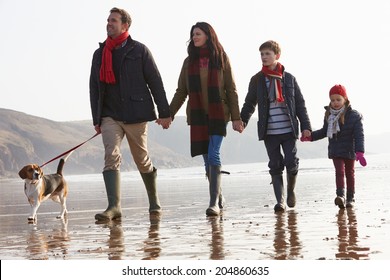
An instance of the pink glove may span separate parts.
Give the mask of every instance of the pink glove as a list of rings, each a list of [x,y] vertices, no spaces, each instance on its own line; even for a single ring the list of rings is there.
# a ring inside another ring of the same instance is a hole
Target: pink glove
[[[360,161],[359,162],[363,167],[367,165],[366,158],[365,160],[364,153],[362,152],[356,152],[356,161]]]
[[[308,137],[301,136],[300,140],[303,142],[312,141],[312,136],[308,136]]]

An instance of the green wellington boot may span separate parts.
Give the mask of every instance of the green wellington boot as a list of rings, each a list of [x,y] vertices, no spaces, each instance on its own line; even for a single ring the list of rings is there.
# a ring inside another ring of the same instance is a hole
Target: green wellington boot
[[[111,220],[119,218],[122,216],[120,198],[120,170],[109,170],[103,172],[103,176],[107,193],[108,205],[107,209],[103,212],[95,215],[95,219],[100,221],[103,220]]]
[[[157,189],[156,178],[157,180],[157,169],[153,167],[153,171],[149,173],[140,173],[144,183],[145,187],[146,188],[149,202],[149,213],[152,214],[159,214],[163,211],[162,210],[158,196]]]
[[[209,216],[218,216],[220,213],[219,200],[221,189],[221,166],[217,166],[211,165],[209,167],[209,189],[210,199],[209,206],[206,211],[206,215]]]
[[[218,205],[221,211],[226,205],[226,201],[222,193],[222,186],[220,186],[220,192],[219,196]],[[230,174],[230,173],[226,171],[222,171],[221,169],[221,174],[225,173],[226,174]],[[206,176],[207,180],[209,180],[209,174],[207,171]]]

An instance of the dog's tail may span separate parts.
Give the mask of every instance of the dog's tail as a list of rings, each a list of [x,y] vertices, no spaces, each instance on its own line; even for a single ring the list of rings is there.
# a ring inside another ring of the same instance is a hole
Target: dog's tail
[[[66,157],[61,158],[57,168],[57,174],[62,175],[63,168],[66,161],[73,152],[72,150],[71,152],[66,155]]]

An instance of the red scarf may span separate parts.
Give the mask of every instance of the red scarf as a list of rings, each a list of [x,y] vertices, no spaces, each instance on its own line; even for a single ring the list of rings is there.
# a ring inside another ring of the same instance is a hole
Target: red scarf
[[[116,38],[114,39],[108,36],[106,40],[102,55],[102,62],[100,70],[100,80],[103,82],[110,84],[115,84],[116,82],[115,77],[112,66],[112,50],[123,43],[128,37],[129,33],[126,31]]]
[[[283,102],[284,98],[282,94],[282,88],[281,83],[283,75],[284,67],[278,62],[276,66],[275,70],[271,70],[267,67],[263,65],[261,72],[265,74],[264,75],[270,79],[270,89],[275,89],[275,95],[277,102]]]

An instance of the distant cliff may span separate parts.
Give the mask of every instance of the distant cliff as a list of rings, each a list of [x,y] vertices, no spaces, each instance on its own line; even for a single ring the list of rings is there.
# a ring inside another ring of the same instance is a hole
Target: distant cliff
[[[46,119],[7,109],[0,109],[0,178],[16,177],[19,170],[28,163],[42,164],[86,140],[95,133],[91,120],[68,122],[57,122]],[[168,130],[164,130],[153,122],[149,122],[148,143],[151,158],[157,168],[177,168],[198,165],[202,165],[201,157],[190,158],[190,150],[189,127],[187,126],[185,117],[178,115]],[[228,134],[223,143],[221,153],[223,164],[234,164],[267,161],[267,156],[263,142],[258,142],[257,131],[257,118],[253,118],[244,132],[240,134],[232,130],[230,122],[228,126]],[[79,148],[70,156],[64,170],[64,174],[79,174],[98,173],[102,172],[104,151],[100,135]],[[312,143],[304,143],[298,142],[298,154],[301,159],[310,158],[327,157],[327,139]],[[388,132],[386,137],[378,136],[366,139],[366,152],[389,152],[389,148],[383,149],[384,145],[377,144],[389,137]],[[126,139],[124,139],[122,147],[123,154],[122,171],[135,170]],[[44,167],[47,174],[56,171],[58,159]],[[373,143],[371,147],[368,142]]]
[[[91,121],[61,122],[57,122],[11,110],[0,108],[0,178],[9,177],[16,177],[19,170],[25,165],[29,163],[36,163],[40,165],[70,149],[88,139],[95,133]],[[154,123],[150,123],[149,128],[149,132],[150,136],[148,144],[152,160],[157,167],[171,168],[174,167],[182,167],[194,165],[194,161],[187,154],[182,154],[174,149],[168,148],[176,145],[165,145],[167,141],[172,141],[181,137],[177,135],[178,132],[173,133],[168,131],[164,131]],[[101,137],[100,135],[77,149],[70,157],[64,169],[64,174],[78,174],[97,173],[102,172],[104,152]],[[135,166],[132,160],[126,140],[124,139],[122,147],[123,151],[123,157],[122,170],[135,170]],[[55,172],[59,160],[56,160],[44,167],[46,173]],[[179,142],[177,146],[182,145]]]

